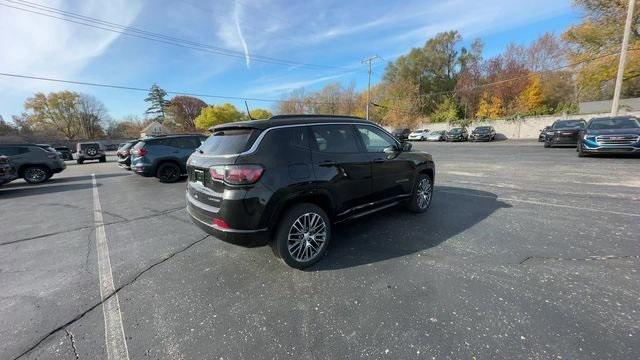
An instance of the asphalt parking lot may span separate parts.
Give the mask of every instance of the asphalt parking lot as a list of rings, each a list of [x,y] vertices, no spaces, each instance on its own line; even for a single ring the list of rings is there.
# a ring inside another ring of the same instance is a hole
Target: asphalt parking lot
[[[375,358],[462,359],[632,359],[640,352],[640,158],[578,158],[574,148],[545,149],[536,142],[502,142],[492,143],[416,143],[413,148],[432,152],[437,165],[436,188],[431,209],[420,216],[395,208],[336,227],[327,257],[306,272],[289,268],[274,257],[270,248],[240,248],[207,236],[191,223],[184,210],[184,181],[169,185],[122,170],[113,162],[77,164],[70,162],[68,168],[43,185],[31,186],[19,180],[0,188],[2,211],[0,218],[0,359],[102,359],[123,344],[105,344],[105,316],[120,316],[130,359],[242,359],[265,358],[317,359]],[[101,294],[106,281],[99,278],[100,250],[106,241],[115,294]],[[114,314],[113,299],[117,299],[119,308]],[[104,295],[111,306],[101,306]]]

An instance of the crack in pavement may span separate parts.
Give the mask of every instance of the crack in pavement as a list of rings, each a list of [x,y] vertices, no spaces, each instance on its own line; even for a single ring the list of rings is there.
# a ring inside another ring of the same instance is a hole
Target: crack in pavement
[[[66,328],[82,318],[87,314],[98,307],[117,294],[124,288],[134,283],[143,275],[154,268],[173,258],[173,257],[186,251],[210,237],[210,235],[207,235],[191,243],[177,251],[170,254],[157,261],[138,273],[132,279],[115,289],[115,291],[104,297],[104,299],[93,305],[64,324],[48,332],[34,344],[13,359],[16,360],[24,356],[36,348],[51,336],[56,333],[64,329],[66,332]]]
[[[127,223],[139,220],[142,220],[165,215],[185,209],[185,207],[183,206],[178,208],[173,208],[161,211],[151,214],[143,216],[127,219],[120,216],[110,214],[103,211],[105,214],[120,218],[124,219],[111,222],[105,222],[104,225],[107,226],[116,224]],[[0,243],[0,246],[13,244],[27,241],[40,239],[46,237],[69,233],[83,230],[96,227],[92,224],[67,230],[38,235],[30,237]]]
[[[518,265],[523,265],[527,262],[533,260],[542,260],[565,261],[600,261],[613,260],[636,259],[640,259],[640,256],[632,255],[623,256],[613,255],[607,255],[603,256],[591,256],[584,258],[569,258],[555,257],[533,256],[529,256],[523,259]]]
[[[67,335],[67,336],[70,340],[71,344],[75,357],[76,360],[79,360],[79,355],[77,347],[76,347],[74,335],[66,328],[64,329]]]

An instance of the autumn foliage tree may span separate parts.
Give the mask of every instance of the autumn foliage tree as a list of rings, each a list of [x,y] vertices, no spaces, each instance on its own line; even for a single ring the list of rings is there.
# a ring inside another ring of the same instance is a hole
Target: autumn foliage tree
[[[167,102],[166,109],[169,121],[175,127],[182,131],[191,132],[196,130],[195,120],[203,108],[208,105],[200,99],[190,96],[176,96]]]

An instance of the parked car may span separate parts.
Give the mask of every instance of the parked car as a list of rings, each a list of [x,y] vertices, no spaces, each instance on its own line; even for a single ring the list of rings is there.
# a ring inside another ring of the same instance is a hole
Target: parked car
[[[0,155],[0,186],[10,182],[14,180],[18,177],[16,169],[13,165],[8,156]]]
[[[132,149],[140,140],[133,140],[122,144],[122,146],[118,149],[116,154],[118,158],[118,166],[131,171],[131,156],[130,152]]]
[[[614,153],[640,153],[640,118],[629,116],[621,116],[619,117],[608,117],[591,119],[583,131],[580,133],[577,150],[580,157],[586,156],[590,154],[601,153],[611,154]]]
[[[17,175],[29,183],[35,184],[44,182],[50,178],[56,173],[63,171],[66,167],[65,162],[60,157],[57,152],[53,152],[45,149],[35,144],[4,144],[0,146],[0,155],[4,155],[8,157],[17,171]]]
[[[538,142],[544,142],[546,139],[546,133],[551,131],[551,126],[546,126],[541,130],[538,138]]]
[[[446,139],[447,142],[462,141],[467,141],[469,137],[469,136],[468,132],[466,128],[454,128],[447,132]]]
[[[109,144],[105,145],[105,150],[108,151],[116,151],[118,149],[118,145],[116,144]]]
[[[297,268],[305,268],[317,262],[325,252],[331,240],[332,224],[363,216],[401,203],[414,212],[426,212],[431,202],[435,171],[433,159],[426,153],[411,151],[411,143],[402,143],[378,125],[356,117],[297,115],[280,115],[267,120],[249,121],[219,125],[211,129],[213,133],[189,159],[187,164],[188,176],[186,199],[188,212],[196,225],[223,240],[242,245],[270,244],[287,265]]]
[[[59,152],[62,156],[63,160],[73,160],[73,156],[71,151],[68,147],[64,146],[58,146],[60,147],[55,147],[55,150]]]
[[[392,135],[397,139],[401,141],[409,140],[408,139],[409,134],[410,136],[411,130],[407,128],[399,128],[393,130]]]
[[[408,137],[408,140],[415,141],[425,141],[429,133],[429,129],[417,129],[410,133]]]
[[[446,131],[431,131],[427,136],[426,140],[429,141],[446,141]]]
[[[576,120],[558,120],[553,123],[550,130],[545,133],[545,138],[544,147],[547,148],[555,146],[576,146],[578,142],[578,133],[585,128],[586,122],[581,119]]]
[[[493,126],[479,126],[474,129],[469,136],[469,141],[491,141],[495,140],[496,132]]]
[[[96,142],[82,142],[77,144],[76,148],[77,152],[77,163],[80,164],[87,160],[97,160],[100,162],[106,162],[106,154],[104,148],[100,143]]]
[[[183,174],[186,174],[186,162],[189,157],[202,143],[207,137],[199,134],[197,135],[176,135],[150,138],[146,138],[141,140],[135,144],[130,152],[130,161],[132,170],[141,175],[146,176],[155,176],[162,182],[169,183],[178,181]]]

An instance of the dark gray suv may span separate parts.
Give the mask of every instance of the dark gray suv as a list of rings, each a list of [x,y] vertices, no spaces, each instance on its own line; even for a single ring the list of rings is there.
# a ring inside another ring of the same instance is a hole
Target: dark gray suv
[[[22,177],[26,182],[36,184],[41,183],[47,180],[55,174],[63,171],[66,167],[64,160],[60,158],[59,154],[55,151],[51,151],[34,144],[11,144],[9,145],[0,145],[0,155],[4,155],[8,157],[17,171],[18,177]]]
[[[206,136],[199,134],[192,135],[175,135],[141,139],[131,150],[130,155],[131,169],[138,174],[145,176],[156,176],[162,182],[169,183],[178,181],[183,174],[186,174],[186,162],[190,155],[206,140]]]
[[[86,160],[99,160],[99,162],[106,162],[106,155],[104,147],[100,143],[96,142],[83,142],[77,144],[77,163],[82,164]]]

